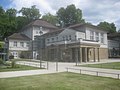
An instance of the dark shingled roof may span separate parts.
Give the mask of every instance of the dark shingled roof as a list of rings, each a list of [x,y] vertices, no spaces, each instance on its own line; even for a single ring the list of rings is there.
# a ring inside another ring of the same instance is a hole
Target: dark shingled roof
[[[9,39],[22,40],[32,40],[30,38],[23,34],[19,33],[15,33],[8,37],[8,39]]]
[[[39,19],[34,21],[33,21],[24,27],[23,29],[31,26],[37,26],[49,28],[53,29],[57,29],[59,28],[55,26],[50,23],[49,23],[46,21]]]

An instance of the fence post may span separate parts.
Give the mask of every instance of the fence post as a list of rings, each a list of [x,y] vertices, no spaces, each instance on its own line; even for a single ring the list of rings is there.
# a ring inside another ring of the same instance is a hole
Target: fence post
[[[67,70],[68,73],[68,68],[66,68]]]
[[[119,78],[119,73],[118,75],[118,80]]]
[[[96,72],[97,74],[98,77],[98,72]]]
[[[81,68],[80,70],[80,75],[81,73]]]

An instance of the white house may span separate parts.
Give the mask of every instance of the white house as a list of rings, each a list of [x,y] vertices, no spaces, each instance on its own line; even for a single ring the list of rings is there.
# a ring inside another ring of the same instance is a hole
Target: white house
[[[23,34],[18,33],[14,33],[14,34],[8,37],[9,45],[9,56],[12,55],[15,57],[13,58],[20,58],[21,56],[21,52],[25,51],[29,51],[30,49],[30,43],[31,39],[30,38]]]
[[[45,44],[48,51],[46,52],[49,52],[49,55],[46,55],[51,57],[48,57],[52,59],[52,60],[56,58],[57,55],[56,55],[58,52],[61,57],[60,58],[59,56],[60,60],[66,61],[64,60],[71,61],[75,61],[77,60],[81,62],[86,62],[91,60],[98,61],[101,59],[107,59],[108,57],[108,49],[107,36],[107,32],[101,29],[96,26],[91,25],[87,24],[78,24],[71,26],[63,30],[57,31],[43,35],[45,39]],[[57,50],[59,46],[59,50],[57,52]]]
[[[10,42],[9,46],[9,50],[13,50],[12,54],[13,53],[14,54],[15,52],[15,58],[19,58],[19,56],[17,52],[14,51],[17,50],[25,50],[26,51],[27,50],[32,52],[32,56],[31,57],[36,59],[37,57],[37,53],[34,48],[35,48],[36,45],[34,45],[34,40],[35,36],[39,36],[49,32],[56,31],[54,30],[59,29],[57,27],[51,24],[46,21],[39,19],[40,20],[35,20],[30,23],[24,27],[22,28],[24,29],[20,30],[19,34],[22,35],[24,35],[30,39],[32,41],[29,41],[29,48],[27,46],[26,41],[28,44],[28,41],[23,40],[25,41],[24,42],[19,40],[19,35],[18,37],[14,36],[14,34],[9,37],[10,38],[11,37],[15,39],[13,40],[9,39],[9,44]],[[22,47],[23,43],[25,46],[26,47]],[[16,41],[17,43],[17,48],[16,46]],[[15,45],[13,44],[14,42],[15,44]]]

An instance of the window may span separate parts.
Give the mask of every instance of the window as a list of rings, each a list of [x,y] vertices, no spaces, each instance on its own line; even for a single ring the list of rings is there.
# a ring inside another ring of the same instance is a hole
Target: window
[[[66,34],[66,41],[68,41],[68,36]]]
[[[71,35],[69,35],[69,40],[71,40]]]
[[[97,31],[95,34],[96,41],[99,41],[99,33]]]
[[[94,32],[92,31],[90,31],[90,40],[94,40]]]
[[[63,41],[65,41],[65,37],[63,35]]]
[[[56,41],[58,41],[58,37],[56,37]]]
[[[20,42],[20,46],[23,47],[24,47],[24,42]]]
[[[46,40],[49,42],[49,39]]]
[[[39,31],[36,31],[36,34],[39,34]]]
[[[26,45],[26,47],[29,47],[29,42],[27,42]]]
[[[14,41],[14,42],[13,46],[16,47],[17,47],[17,41]]]
[[[101,43],[104,43],[104,35],[105,34],[101,33]]]
[[[54,41],[54,38],[52,38],[52,41]]]

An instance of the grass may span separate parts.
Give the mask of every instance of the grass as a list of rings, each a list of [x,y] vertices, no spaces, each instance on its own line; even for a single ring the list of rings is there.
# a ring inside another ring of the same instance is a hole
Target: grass
[[[79,66],[88,67],[99,68],[112,69],[116,69],[120,70],[120,62],[111,62],[113,63],[109,63],[97,64],[93,64],[81,65]]]
[[[19,77],[12,78],[0,79],[0,90],[120,90],[120,80],[110,78],[106,78],[93,76],[87,75],[83,75],[72,73],[57,73],[55,74],[38,75],[31,76]]]
[[[27,70],[33,70],[38,69],[40,68],[30,66],[22,65],[17,65],[17,66],[13,68],[10,66],[0,66],[0,72],[12,71],[16,71]]]

